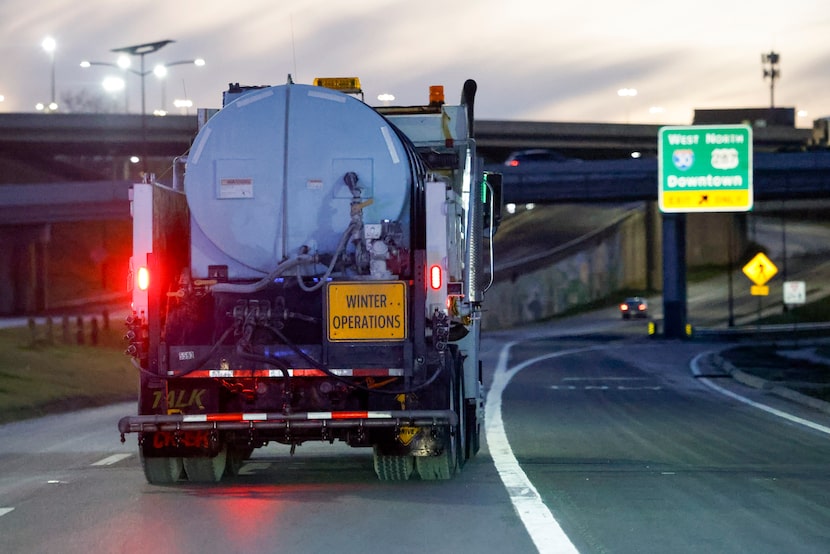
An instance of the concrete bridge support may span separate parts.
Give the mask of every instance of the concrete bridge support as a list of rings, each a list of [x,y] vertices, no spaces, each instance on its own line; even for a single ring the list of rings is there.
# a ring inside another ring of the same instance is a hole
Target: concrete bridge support
[[[5,283],[0,288],[0,315],[15,315],[40,312],[47,309],[47,276],[48,272],[47,255],[47,247],[51,238],[51,226],[47,224],[17,225],[0,227],[0,282]]]

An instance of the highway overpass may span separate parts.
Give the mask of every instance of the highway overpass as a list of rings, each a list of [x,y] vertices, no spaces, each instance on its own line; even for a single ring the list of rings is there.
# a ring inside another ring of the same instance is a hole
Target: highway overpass
[[[62,221],[90,218],[128,217],[127,192],[130,183],[139,179],[140,166],[130,163],[128,158],[145,150],[141,115],[111,114],[0,114],[0,185],[17,185],[0,192],[0,225]],[[526,202],[619,201],[656,199],[656,158],[659,125],[501,121],[475,121],[478,153],[493,169],[505,173],[505,202]],[[787,127],[762,127],[753,130],[755,160],[755,192],[758,199],[826,196],[830,186],[826,183],[829,164],[826,152],[797,153],[809,142],[812,130]],[[146,150],[152,161],[150,169],[166,182],[173,157],[186,153],[198,128],[197,116],[146,117]],[[552,148],[580,160],[531,168],[505,168],[500,163],[511,151],[529,148]],[[641,157],[633,160],[630,153],[639,152]]]
[[[138,179],[137,168],[128,158],[146,152],[151,160],[150,167],[164,183],[173,157],[187,152],[198,127],[196,116],[141,117],[134,115],[68,114],[0,114],[0,265],[0,281],[27,288],[23,291],[0,291],[0,313],[40,310],[46,307],[46,247],[52,239],[48,226],[62,221],[129,220],[128,188]],[[657,195],[656,154],[659,126],[586,123],[475,121],[478,154],[505,174],[505,202],[581,202],[655,200]],[[830,159],[825,152],[800,152],[812,136],[811,130],[782,127],[755,128],[755,198],[830,197]],[[510,151],[536,147],[556,149],[579,160],[540,168],[507,168],[500,164]],[[638,160],[630,157],[635,151],[642,155]]]

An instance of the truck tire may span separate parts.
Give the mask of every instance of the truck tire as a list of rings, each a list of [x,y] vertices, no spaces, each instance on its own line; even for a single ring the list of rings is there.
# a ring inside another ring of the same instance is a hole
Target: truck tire
[[[223,446],[219,453],[215,456],[211,457],[203,456],[184,458],[183,463],[184,469],[189,481],[197,483],[218,483],[222,478],[225,472],[227,461],[227,448]]]
[[[456,438],[458,435],[457,431],[452,435],[448,434],[443,452],[436,456],[421,456],[415,457],[415,465],[419,475],[422,480],[448,480],[455,474],[458,469],[458,442]]]
[[[469,455],[470,446],[469,439],[469,422],[467,418],[467,405],[465,397],[464,364],[464,359],[458,350],[454,348],[453,353],[455,369],[456,394],[455,411],[458,417],[458,425],[454,431],[453,437],[456,441],[456,454],[457,458],[456,471],[460,473]]]
[[[233,477],[238,476],[241,469],[247,459],[249,459],[253,451],[253,448],[228,448],[225,473],[226,476]]]
[[[414,469],[414,463],[413,456],[405,455],[385,455],[379,453],[376,446],[373,453],[374,455],[374,469],[380,481],[399,481],[408,480]]]
[[[162,485],[175,483],[182,477],[183,465],[182,459],[178,457],[157,457],[147,458],[140,454],[141,463],[147,482],[154,485]]]
[[[469,459],[477,454],[480,449],[481,423],[477,418],[477,407],[475,403],[465,404],[465,416],[467,421],[465,447],[465,458]]]
[[[460,469],[459,461],[464,455],[462,442],[461,421],[463,417],[463,395],[458,365],[454,362],[459,358],[453,354],[453,363],[449,378],[449,408],[459,415],[459,424],[454,427],[449,425],[445,430],[444,447],[442,453],[436,456],[419,456],[415,458],[415,465],[421,480],[448,480]]]

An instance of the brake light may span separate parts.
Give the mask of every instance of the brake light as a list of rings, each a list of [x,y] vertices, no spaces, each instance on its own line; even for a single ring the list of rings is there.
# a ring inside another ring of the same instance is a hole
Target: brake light
[[[429,284],[431,289],[436,290],[440,290],[442,286],[442,269],[440,265],[435,264],[429,267]]]
[[[139,290],[145,291],[149,288],[149,284],[150,278],[149,271],[147,267],[142,266],[138,269],[136,281],[137,286]]]
[[[629,308],[630,307],[626,304],[621,304],[620,307],[621,311],[627,311]]]
[[[517,167],[518,166],[520,162],[519,161],[514,159],[509,162],[509,166],[513,167]]]

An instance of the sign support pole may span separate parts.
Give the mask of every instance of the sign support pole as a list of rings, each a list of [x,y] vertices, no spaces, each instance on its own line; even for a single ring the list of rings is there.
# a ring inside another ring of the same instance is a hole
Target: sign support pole
[[[669,338],[685,338],[687,317],[686,308],[687,295],[686,280],[686,215],[682,213],[664,213],[662,229],[663,235],[663,297],[664,337]]]

